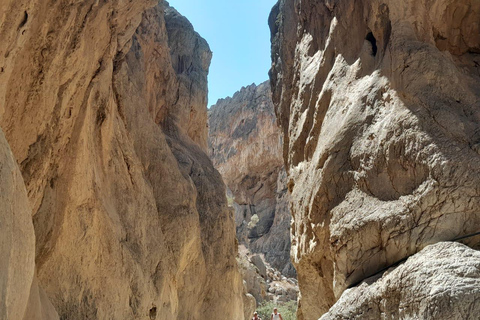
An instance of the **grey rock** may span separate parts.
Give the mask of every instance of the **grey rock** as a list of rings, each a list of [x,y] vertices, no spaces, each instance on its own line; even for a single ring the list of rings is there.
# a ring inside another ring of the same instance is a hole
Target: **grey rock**
[[[301,294],[298,312],[299,320],[314,320],[326,313],[348,287],[378,271],[418,252],[428,245],[476,232],[480,223],[480,155],[475,147],[480,139],[480,2],[476,0],[347,0],[343,1],[281,0],[273,9],[269,21],[272,34],[272,66],[270,77],[277,118],[284,134],[284,161],[287,172],[292,216],[292,259],[297,270]],[[479,245],[478,237],[469,240],[469,247]]]
[[[421,319],[454,320],[477,319],[480,312],[480,252],[458,243],[444,242],[429,246],[411,257],[403,264],[384,273],[380,279],[368,279],[359,286],[345,291],[339,300],[326,314],[322,316],[320,320],[357,319]]]
[[[220,172],[229,190],[228,192],[235,210],[235,219],[238,241],[247,246],[251,252],[264,254],[266,261],[286,275],[295,276],[296,272],[290,261],[290,222],[291,218],[289,210],[286,175],[284,168],[282,156],[282,135],[277,125],[270,90],[270,84],[266,82],[258,85],[253,84],[243,88],[231,97],[219,100],[209,109],[209,150],[215,166]]]
[[[261,276],[265,279],[267,279],[267,270],[264,262],[261,256],[257,255],[253,255],[251,258],[252,263],[257,267]]]

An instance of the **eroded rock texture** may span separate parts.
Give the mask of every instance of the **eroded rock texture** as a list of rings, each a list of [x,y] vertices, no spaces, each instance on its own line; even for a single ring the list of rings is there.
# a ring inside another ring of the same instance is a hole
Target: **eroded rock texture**
[[[480,311],[480,252],[458,243],[441,242],[427,247],[407,260],[403,265],[385,273],[380,280],[373,279],[355,288],[347,290],[340,299],[320,320],[337,319],[437,319],[441,320],[458,319],[477,319]]]
[[[272,60],[271,81],[276,112],[285,136],[284,158],[289,176],[294,222],[292,229],[292,257],[297,270],[301,294],[299,319],[316,319],[329,310],[345,289],[379,270],[419,251],[426,245],[480,231],[480,2],[473,0],[405,1],[388,0],[358,1],[305,1],[281,0],[274,8],[269,20],[272,32]],[[471,247],[479,242],[477,237],[469,240]]]
[[[155,1],[81,1],[7,0],[0,3],[0,90],[1,124],[24,178],[33,215],[36,239],[36,263],[39,281],[62,319],[213,319],[219,314],[232,319],[243,319],[242,281],[236,265],[234,221],[226,202],[224,184],[206,154],[207,136],[206,111],[207,74],[211,56],[207,43],[195,32],[188,21],[162,1],[157,6]],[[28,254],[29,267],[27,285],[33,276],[33,253]]]
[[[26,190],[20,171],[2,131],[0,129],[0,318],[11,320],[53,320],[58,319],[58,315],[43,291],[38,285],[35,273],[35,236],[31,216],[31,212]]]
[[[290,261],[290,239],[289,230],[291,221],[286,184],[286,175],[282,158],[282,139],[281,132],[277,126],[271,95],[269,81],[258,86],[254,84],[243,88],[231,98],[221,99],[209,109],[209,141],[210,153],[215,166],[220,172],[230,192],[231,202],[235,209],[235,217],[237,236],[240,243],[245,244],[251,252],[263,253],[268,262],[287,276],[295,276],[295,270]]]

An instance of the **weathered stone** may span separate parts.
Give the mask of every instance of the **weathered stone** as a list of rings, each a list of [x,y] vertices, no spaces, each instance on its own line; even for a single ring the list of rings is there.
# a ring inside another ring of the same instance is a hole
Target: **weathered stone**
[[[55,320],[59,317],[38,285],[35,274],[35,236],[31,216],[31,212],[26,190],[20,171],[9,147],[2,130],[0,128],[0,319],[17,320]]]
[[[257,304],[261,304],[266,298],[267,294],[267,285],[264,278],[260,274],[258,269],[249,259],[245,254],[240,253],[240,254],[237,260],[243,280],[246,286],[246,292],[252,295],[256,299]]]
[[[207,76],[211,53],[206,42],[194,30],[190,23],[163,1],[142,0],[136,1],[77,1],[7,0],[0,3],[0,122],[24,178],[33,215],[36,239],[36,259],[39,283],[63,319],[215,319],[219,314],[230,319],[243,319],[242,281],[235,261],[236,249],[233,215],[227,206],[224,183],[206,154],[207,136]],[[7,301],[7,312],[22,313],[32,283],[34,249],[16,258],[27,261],[24,271],[18,270],[23,293],[12,301]],[[32,236],[25,239],[25,245],[32,246]]]
[[[244,279],[243,281],[243,289],[244,287],[243,294],[244,315],[244,319],[250,319],[253,317],[253,313],[255,312],[257,305],[255,297],[249,293],[248,294],[247,283]]]
[[[267,269],[263,260],[261,256],[257,255],[253,255],[251,258],[251,262],[257,267],[261,276],[265,279],[267,279]]]
[[[462,244],[443,242],[427,247],[407,260],[404,264],[386,272],[380,279],[369,279],[357,287],[346,290],[338,302],[332,307],[328,313],[322,316],[321,320],[358,319],[427,319],[450,320],[476,319],[480,313],[480,252],[473,250]]]
[[[284,158],[288,174],[294,223],[292,227],[292,258],[297,269],[301,295],[298,319],[317,319],[337,301],[347,287],[433,243],[476,232],[480,223],[480,157],[475,147],[480,142],[480,2],[473,0],[403,1],[389,0],[305,1],[281,0],[274,8],[269,20],[272,32],[272,67],[270,75],[277,116],[284,134]],[[478,243],[478,238],[470,240],[470,246]]]
[[[295,276],[295,271],[290,261],[290,240],[289,231],[291,218],[288,206],[287,182],[282,157],[282,139],[281,132],[277,126],[270,90],[269,83],[265,82],[258,86],[254,84],[243,88],[231,98],[221,99],[209,109],[209,141],[210,153],[216,167],[220,172],[231,193],[235,216],[237,231],[237,237],[241,243],[246,245],[252,252],[264,254],[266,261],[289,276]]]

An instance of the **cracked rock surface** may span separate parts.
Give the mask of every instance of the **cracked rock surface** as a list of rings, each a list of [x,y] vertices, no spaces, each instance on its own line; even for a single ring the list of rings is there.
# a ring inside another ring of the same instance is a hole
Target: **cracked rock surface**
[[[292,257],[297,271],[301,294],[298,319],[317,319],[329,310],[348,287],[384,268],[418,252],[428,245],[479,231],[480,221],[480,9],[480,2],[472,0],[406,1],[338,1],[334,0],[310,1],[281,0],[273,9],[269,21],[272,33],[272,67],[270,75],[276,113],[284,135],[283,155],[287,170],[294,222],[292,229]],[[468,245],[475,246],[479,241],[478,237],[469,239]]]

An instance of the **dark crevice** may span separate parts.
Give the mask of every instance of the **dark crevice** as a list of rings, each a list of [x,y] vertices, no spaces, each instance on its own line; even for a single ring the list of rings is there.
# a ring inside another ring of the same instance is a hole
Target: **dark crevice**
[[[24,11],[24,16],[21,22],[18,27],[18,31],[19,30],[26,25],[26,24],[28,20],[28,15],[27,11]]]
[[[372,32],[369,32],[366,37],[365,39],[371,43],[372,47],[372,55],[375,56],[376,56],[378,48],[377,47],[377,41]]]
[[[150,319],[154,320],[155,318],[156,320],[157,313],[157,309],[156,307],[152,307],[149,311],[149,315]]]

